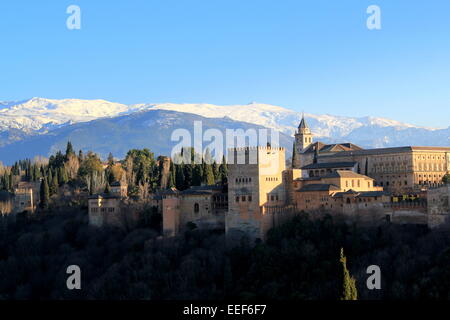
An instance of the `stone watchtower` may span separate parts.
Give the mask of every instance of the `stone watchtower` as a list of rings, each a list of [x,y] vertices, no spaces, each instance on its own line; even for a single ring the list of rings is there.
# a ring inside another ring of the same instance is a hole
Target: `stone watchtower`
[[[259,238],[263,240],[266,232],[272,225],[273,220],[272,216],[264,213],[264,207],[272,207],[283,206],[286,201],[286,193],[284,187],[282,174],[285,169],[285,148],[259,147],[247,147],[230,149],[228,155],[228,212],[226,215],[226,226],[227,242],[234,243],[239,243],[240,238],[245,235],[252,241]]]
[[[292,163],[294,169],[300,169],[302,165],[301,161],[302,157],[302,153],[312,144],[313,135],[303,115],[297,131],[295,134],[294,148],[293,153],[293,165]]]

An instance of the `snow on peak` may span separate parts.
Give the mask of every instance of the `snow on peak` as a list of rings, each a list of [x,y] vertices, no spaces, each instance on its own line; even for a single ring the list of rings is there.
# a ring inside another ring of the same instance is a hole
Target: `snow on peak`
[[[26,130],[38,130],[49,124],[53,124],[58,125],[73,122],[83,122],[105,117],[113,117],[123,112],[127,112],[129,107],[122,104],[114,103],[103,100],[92,100],[66,99],[58,100],[35,97],[28,100],[15,103],[4,103],[0,109],[0,131],[12,128]]]
[[[164,110],[194,114],[209,118],[225,118],[259,125],[278,130],[289,135],[293,135],[303,114],[283,107],[254,102],[244,105],[232,105],[222,106],[204,103],[178,104],[173,103],[128,105],[101,100],[63,99],[59,100],[35,97],[28,100],[16,102],[0,102],[0,131],[8,130],[12,128],[29,131],[45,129],[50,130],[57,127],[73,123],[84,122],[106,117],[112,117],[141,111],[154,110]],[[368,117],[359,118],[305,113],[305,117],[312,130],[317,137],[344,137],[354,130],[363,127],[393,127],[397,130],[419,127],[397,121],[382,118]]]

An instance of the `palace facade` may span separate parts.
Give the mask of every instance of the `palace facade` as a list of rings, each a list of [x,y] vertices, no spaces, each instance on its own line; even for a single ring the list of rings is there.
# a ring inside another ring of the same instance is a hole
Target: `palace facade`
[[[450,147],[428,147],[412,146],[372,149],[364,149],[351,143],[333,144],[325,144],[318,141],[313,143],[313,135],[303,117],[295,137],[295,145],[293,157],[293,168],[307,170],[311,174],[323,173],[330,166],[342,167],[344,164],[356,172],[373,178],[376,185],[396,194],[405,194],[412,193],[441,184],[443,176],[450,173]]]

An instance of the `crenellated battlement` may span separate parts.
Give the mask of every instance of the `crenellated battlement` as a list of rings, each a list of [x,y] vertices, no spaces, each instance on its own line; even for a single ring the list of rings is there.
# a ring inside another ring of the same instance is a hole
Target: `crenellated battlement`
[[[242,147],[228,148],[229,153],[230,152],[239,151],[248,151],[265,150],[284,151],[285,151],[285,149],[284,147],[280,147],[262,146],[253,146],[251,147]]]

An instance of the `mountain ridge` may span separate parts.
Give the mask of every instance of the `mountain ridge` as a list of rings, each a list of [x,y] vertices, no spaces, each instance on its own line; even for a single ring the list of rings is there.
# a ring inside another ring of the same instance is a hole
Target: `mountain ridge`
[[[0,101],[0,130],[6,130],[13,127],[17,129],[25,128],[30,129],[39,129],[48,123],[62,124],[69,121],[76,122],[88,121],[104,117],[112,117],[153,109],[169,110],[197,114],[208,118],[229,117],[238,121],[244,121],[269,127],[282,131],[287,128],[295,127],[294,123],[285,123],[284,119],[295,118],[295,123],[301,117],[301,113],[284,107],[254,102],[244,105],[217,105],[205,103],[185,103],[181,104],[169,103],[145,103],[128,105],[100,99],[89,100],[77,99],[53,99],[34,97],[28,100],[16,101]],[[328,114],[318,115],[311,113],[305,113],[305,116],[323,122],[332,122],[336,125],[340,122],[376,125],[381,126],[394,126],[400,128],[421,128],[429,130],[438,130],[443,128],[424,127],[385,118],[372,116],[358,117],[337,116]],[[12,117],[21,117],[23,126],[18,125],[19,121],[13,122],[8,126],[8,119],[12,121]],[[321,136],[320,131],[316,135]]]
[[[95,125],[97,120],[103,120],[107,121],[122,117],[133,119],[137,115],[152,111],[170,111],[172,116],[177,114],[177,118],[188,118],[192,115],[199,116],[202,121],[209,121],[217,126],[221,126],[221,122],[230,125],[238,124],[244,129],[256,126],[277,130],[286,136],[292,138],[303,114],[283,107],[253,102],[245,105],[237,105],[221,106],[205,103],[195,104],[191,103],[179,104],[170,103],[156,104],[137,104],[127,105],[100,99],[93,100],[71,99],[49,99],[36,97],[31,99],[16,102],[6,101],[0,102],[0,160],[4,160],[5,147],[12,145],[8,152],[16,152],[19,156],[20,142],[32,140],[35,136],[47,136],[51,140],[51,134],[64,128],[71,130],[82,124],[84,128],[91,125]],[[422,127],[394,120],[369,116],[363,117],[350,117],[330,115],[318,115],[311,113],[305,113],[305,117],[316,139],[328,143],[351,142],[365,148],[373,148],[412,145],[437,146],[449,146],[450,127],[445,129]],[[151,127],[155,130],[161,129],[164,122],[158,120],[157,112],[151,120],[158,123],[160,127]],[[95,140],[91,143],[87,140],[78,147],[84,149],[96,145]],[[92,132],[92,139],[101,136],[101,132]],[[180,121],[180,127],[186,126],[188,122]],[[116,129],[118,135],[122,129],[119,125]],[[167,113],[161,112],[160,116]],[[173,131],[177,128],[172,126]],[[45,156],[47,151],[43,150]]]

